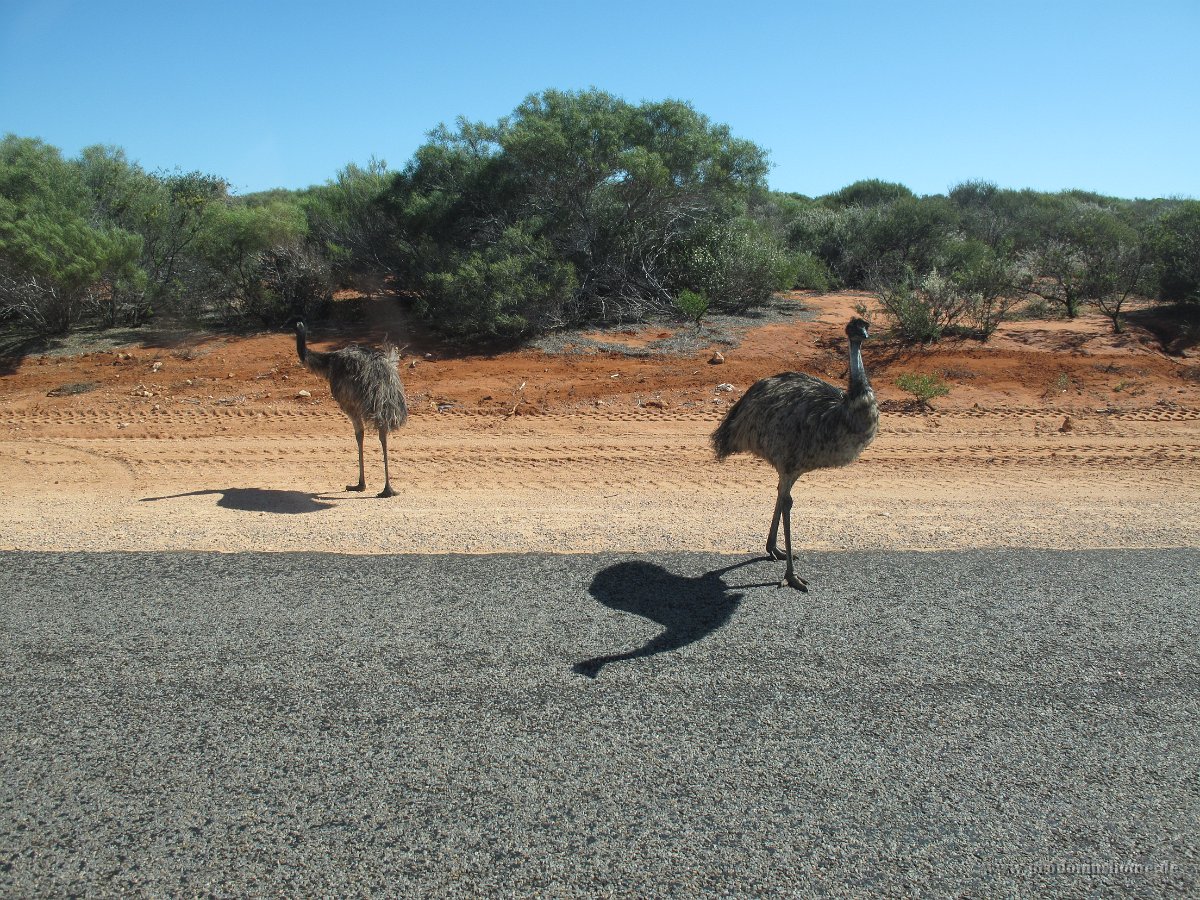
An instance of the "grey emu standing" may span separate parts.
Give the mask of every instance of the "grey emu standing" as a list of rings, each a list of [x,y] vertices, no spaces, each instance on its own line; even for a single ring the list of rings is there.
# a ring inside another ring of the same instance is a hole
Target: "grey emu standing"
[[[358,484],[346,486],[348,491],[364,491],[366,487],[364,465],[364,424],[369,423],[377,429],[383,453],[385,486],[379,497],[394,497],[388,466],[388,434],[405,424],[407,417],[406,399],[398,370],[399,350],[389,346],[381,351],[352,345],[332,352],[310,351],[306,345],[306,328],[302,320],[295,325],[297,351],[300,361],[307,369],[326,378],[330,385],[332,395],[353,424],[358,447],[359,479]]]
[[[869,322],[854,317],[845,328],[849,341],[849,386],[845,391],[812,376],[790,371],[759,380],[735,403],[710,439],[719,461],[737,452],[748,452],[772,464],[778,473],[778,491],[766,547],[769,557],[788,560],[782,584],[804,591],[808,583],[794,573],[791,533],[792,486],[801,475],[817,469],[844,466],[854,461],[875,436],[878,425],[878,406],[863,365],[860,345],[868,336]],[[786,551],[780,552],[777,542],[779,523],[782,519]]]

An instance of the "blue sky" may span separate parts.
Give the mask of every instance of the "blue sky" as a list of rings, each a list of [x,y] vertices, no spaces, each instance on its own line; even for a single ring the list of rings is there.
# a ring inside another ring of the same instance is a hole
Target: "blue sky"
[[[1200,0],[937,2],[708,2],[426,2],[235,2],[171,3],[56,0],[1,0],[0,5],[0,131],[41,138],[73,155],[89,144],[117,144],[146,169],[196,169],[226,177],[239,194],[272,187],[299,188],[329,180],[344,164],[378,157],[400,169],[436,124],[457,118],[494,122],[534,91],[597,87],[632,101],[678,98],[770,151],[772,188],[819,196],[866,177],[902,182],[920,194],[941,193],[968,178],[1051,191],[1075,187],[1123,197],[1200,196]]]

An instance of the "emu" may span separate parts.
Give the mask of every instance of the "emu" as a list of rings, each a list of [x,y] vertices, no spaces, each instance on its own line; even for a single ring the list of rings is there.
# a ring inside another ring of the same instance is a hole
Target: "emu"
[[[772,559],[788,561],[782,585],[805,591],[808,583],[794,573],[791,531],[792,487],[801,475],[818,469],[844,466],[854,461],[875,436],[878,428],[878,406],[862,362],[861,345],[869,333],[869,322],[854,317],[844,329],[849,339],[849,383],[846,391],[812,376],[790,371],[759,380],[735,403],[710,438],[718,461],[738,452],[748,452],[773,465],[778,473],[777,496],[765,550]],[[785,550],[781,554],[777,540],[781,520],[784,532]]]
[[[399,350],[390,346],[377,350],[353,345],[330,352],[321,352],[307,349],[305,324],[300,320],[295,326],[297,352],[301,363],[309,370],[326,378],[330,385],[332,396],[353,424],[358,448],[359,480],[357,484],[347,486],[347,491],[365,491],[364,448],[365,424],[369,423],[377,429],[383,455],[385,484],[378,496],[384,498],[394,496],[388,465],[388,434],[406,424],[407,416],[406,398],[398,370]]]

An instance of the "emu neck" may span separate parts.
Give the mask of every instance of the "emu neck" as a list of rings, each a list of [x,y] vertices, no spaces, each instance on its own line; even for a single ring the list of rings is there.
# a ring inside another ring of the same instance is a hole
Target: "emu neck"
[[[850,345],[849,364],[850,373],[849,380],[848,396],[853,397],[862,396],[871,390],[864,366],[861,351],[861,341],[851,341]]]
[[[308,353],[306,345],[306,340],[304,332],[298,331],[296,334],[296,344],[298,356],[301,363],[305,363],[307,360]]]

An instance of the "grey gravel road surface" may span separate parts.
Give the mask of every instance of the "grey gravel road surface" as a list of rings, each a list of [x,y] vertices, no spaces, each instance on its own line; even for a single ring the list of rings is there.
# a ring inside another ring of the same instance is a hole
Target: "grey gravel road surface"
[[[810,554],[797,563],[811,593],[777,588],[781,563],[716,555],[345,556],[312,554],[0,554],[0,895],[553,895],[1070,895],[1194,896],[1200,889],[1200,641],[1199,550]]]

